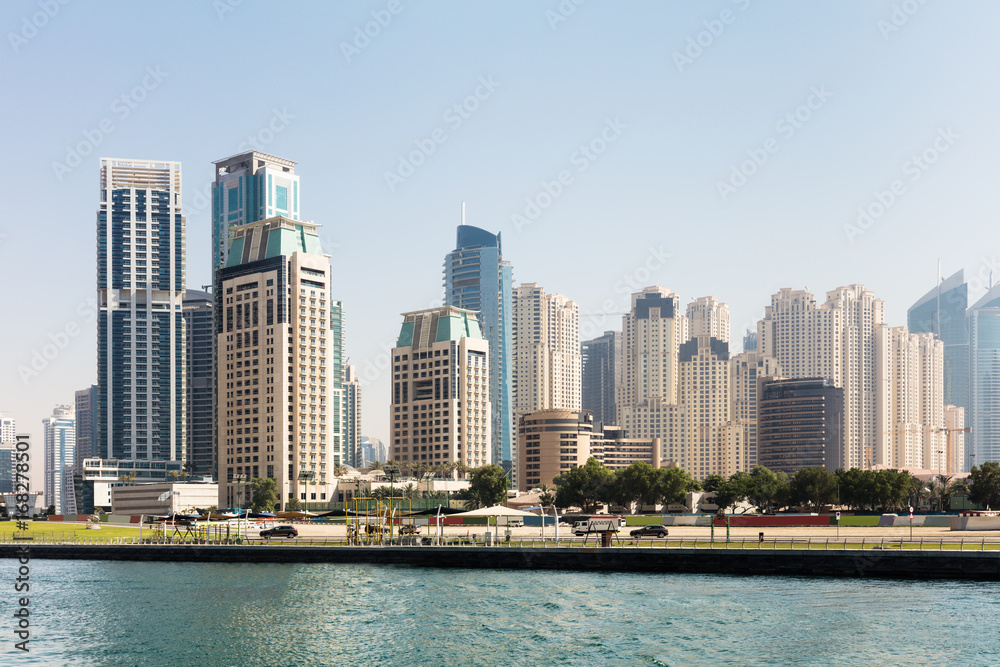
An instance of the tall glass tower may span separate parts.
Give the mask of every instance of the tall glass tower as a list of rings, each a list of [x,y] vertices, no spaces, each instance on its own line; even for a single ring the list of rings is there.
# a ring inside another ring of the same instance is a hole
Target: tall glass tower
[[[185,457],[185,331],[182,308],[185,291],[185,218],[181,212],[181,166],[179,162],[127,160],[101,158],[101,194],[97,219],[98,299],[100,311],[98,321],[98,414],[99,436],[95,454],[101,458],[154,461],[183,461]]]
[[[968,307],[968,286],[964,279],[964,270],[960,270],[929,291],[908,310],[908,328],[911,333],[932,333],[945,344],[944,361],[944,403],[965,408],[967,417],[969,410],[969,334],[965,315]]]
[[[444,267],[445,305],[477,311],[484,338],[489,341],[489,354],[492,450],[494,461],[508,470],[514,471],[512,439],[513,423],[511,408],[511,358],[512,323],[511,316],[512,290],[512,266],[503,260],[500,234],[493,234],[477,227],[464,225],[458,226],[456,248],[446,256]]]
[[[971,435],[972,445],[969,455],[971,465],[980,465],[988,461],[1000,462],[1000,285],[995,285],[967,311],[970,336],[971,406]]]

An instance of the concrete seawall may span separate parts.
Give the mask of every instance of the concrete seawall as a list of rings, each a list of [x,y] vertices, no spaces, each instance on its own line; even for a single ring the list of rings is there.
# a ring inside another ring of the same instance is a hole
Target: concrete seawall
[[[562,569],[597,571],[751,574],[764,575],[829,576],[1000,580],[1000,551],[947,551],[720,549],[613,547],[609,548],[441,547],[422,546],[360,547],[125,545],[39,545],[29,545],[30,559],[130,560],[192,562],[264,563],[312,562],[333,563],[372,563],[398,566],[509,569]],[[0,558],[15,558],[23,553],[21,545],[0,545]]]

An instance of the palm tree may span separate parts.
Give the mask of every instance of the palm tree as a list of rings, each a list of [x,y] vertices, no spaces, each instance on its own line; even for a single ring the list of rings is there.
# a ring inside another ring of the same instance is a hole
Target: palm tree
[[[376,460],[376,461],[372,462],[369,467],[369,470],[373,471],[378,470],[383,470],[383,466],[382,462]]]

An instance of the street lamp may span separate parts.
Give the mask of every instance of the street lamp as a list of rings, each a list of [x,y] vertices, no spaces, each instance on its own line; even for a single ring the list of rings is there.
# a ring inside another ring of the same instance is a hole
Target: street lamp
[[[389,512],[390,543],[393,537],[393,523],[392,500],[394,493],[394,482],[396,478],[400,473],[400,466],[393,464],[388,464],[383,467],[383,472],[389,477],[390,483]],[[381,530],[380,532],[380,540],[381,538]]]
[[[233,481],[237,481],[238,490],[236,498],[237,502],[238,528],[238,536],[240,531],[240,525],[242,521],[243,512],[241,506],[243,501],[242,492],[242,483],[247,481],[247,474],[233,474]]]
[[[305,511],[308,516],[308,507],[309,485],[310,483],[315,481],[316,474],[315,471],[300,471],[298,478],[300,482],[305,482],[306,486],[306,495]]]

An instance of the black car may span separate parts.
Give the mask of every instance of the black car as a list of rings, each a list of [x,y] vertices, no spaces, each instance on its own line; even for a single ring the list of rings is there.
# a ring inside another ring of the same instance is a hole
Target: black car
[[[665,526],[659,525],[649,525],[633,530],[630,533],[631,537],[654,537],[663,538],[668,535],[668,530]]]
[[[298,530],[292,526],[278,526],[273,528],[260,531],[260,537],[264,538],[281,537],[294,538],[298,536]]]

